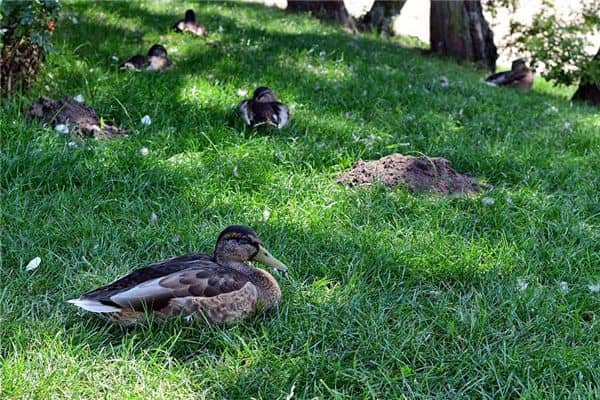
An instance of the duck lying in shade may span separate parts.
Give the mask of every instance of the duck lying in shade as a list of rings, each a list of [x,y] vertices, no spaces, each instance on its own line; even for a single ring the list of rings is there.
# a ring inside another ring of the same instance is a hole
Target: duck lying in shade
[[[130,58],[120,65],[119,68],[123,70],[128,70],[139,71],[143,69],[150,71],[157,71],[171,68],[174,64],[169,60],[166,49],[163,45],[155,44],[149,50],[146,56],[138,54]]]
[[[201,36],[208,36],[208,31],[204,25],[196,20],[196,16],[194,10],[188,9],[185,13],[184,19],[178,21],[173,25],[173,29],[177,32],[189,32],[196,35]]]
[[[162,318],[180,315],[190,318],[195,317],[205,318],[210,322],[216,324],[230,323],[252,316],[259,310],[264,310],[276,307],[281,300],[281,292],[277,282],[270,273],[252,266],[248,261],[257,261],[283,272],[287,271],[287,267],[271,255],[265,248],[255,232],[250,227],[233,225],[222,231],[218,237],[214,254],[193,254],[176,257],[143,267],[107,285],[97,289],[69,302],[88,311],[103,314],[124,325],[131,325],[142,320],[150,313]]]
[[[506,71],[494,74],[486,78],[486,83],[492,86],[505,86],[517,88],[525,92],[529,91],[532,86],[534,78],[534,72],[526,66],[525,60],[521,59],[517,59],[512,62],[511,71]]]
[[[279,129],[283,128],[290,120],[289,108],[278,100],[272,90],[267,87],[259,87],[254,91],[253,98],[242,101],[236,108],[247,125],[251,127],[255,127],[266,124],[271,125]]]

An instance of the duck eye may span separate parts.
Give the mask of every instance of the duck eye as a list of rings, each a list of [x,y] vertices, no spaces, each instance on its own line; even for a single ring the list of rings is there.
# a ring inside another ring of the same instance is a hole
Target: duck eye
[[[237,243],[241,245],[245,245],[250,244],[250,241],[246,238],[238,238],[237,241]]]

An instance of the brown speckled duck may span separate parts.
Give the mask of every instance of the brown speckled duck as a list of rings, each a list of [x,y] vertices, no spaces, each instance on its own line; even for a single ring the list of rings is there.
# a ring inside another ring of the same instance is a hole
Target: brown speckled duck
[[[88,311],[103,314],[124,325],[130,325],[144,319],[149,312],[163,319],[181,314],[187,319],[201,315],[213,324],[222,324],[231,323],[254,315],[257,311],[274,308],[280,303],[281,293],[278,283],[270,273],[252,266],[248,261],[257,261],[282,272],[287,271],[287,267],[268,252],[263,245],[254,230],[245,226],[232,225],[228,227],[219,234],[213,255],[203,254],[192,254],[172,258],[143,267],[107,285],[97,289],[69,302]]]
[[[259,87],[254,91],[252,99],[247,99],[238,104],[237,110],[247,125],[251,127],[256,127],[267,124],[275,127],[279,129],[283,128],[290,120],[290,115],[289,108],[278,100],[272,90],[267,87]]]
[[[178,21],[173,25],[173,29],[177,32],[189,32],[198,36],[208,36],[208,31],[204,25],[196,20],[196,16],[194,10],[188,9],[185,13],[184,19]]]
[[[529,91],[532,86],[534,78],[534,74],[532,70],[527,67],[525,60],[520,58],[513,61],[512,63],[511,70],[493,74],[486,78],[486,83],[492,86],[504,86],[516,88],[524,92]]]

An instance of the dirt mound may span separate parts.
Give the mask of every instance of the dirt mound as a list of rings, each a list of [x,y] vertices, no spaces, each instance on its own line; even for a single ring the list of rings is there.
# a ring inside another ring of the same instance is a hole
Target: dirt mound
[[[399,154],[393,154],[374,161],[364,161],[360,160],[351,168],[343,173],[336,179],[337,183],[345,184],[351,186],[367,186],[379,182],[389,187],[394,187],[398,185],[406,185],[414,192],[428,192],[446,195],[475,194],[486,187],[467,174],[460,174],[452,168],[451,162],[446,159],[438,157],[431,158],[422,156],[423,157],[406,156]]]
[[[57,125],[65,125],[72,134],[82,137],[93,137],[97,139],[105,139],[129,134],[128,130],[105,123],[101,123],[100,119],[92,108],[76,101],[74,98],[66,97],[61,100],[53,100],[43,96],[39,100],[31,105],[27,112],[28,117],[37,119],[45,122],[51,124],[55,129]]]

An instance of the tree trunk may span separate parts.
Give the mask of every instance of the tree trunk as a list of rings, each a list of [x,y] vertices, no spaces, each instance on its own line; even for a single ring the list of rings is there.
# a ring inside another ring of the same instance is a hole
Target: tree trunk
[[[376,0],[369,11],[359,19],[358,24],[359,28],[363,31],[376,31],[381,34],[387,36],[393,36],[393,30],[392,21],[394,17],[400,13],[402,8],[407,0]]]
[[[588,74],[584,74],[577,89],[572,98],[573,101],[578,101],[587,102],[597,107],[600,107],[600,83],[598,76],[600,69],[600,48],[592,60],[592,68],[596,73],[596,79]]]
[[[477,62],[484,65],[494,72],[497,56],[497,50],[493,40],[493,34],[483,15],[480,0],[432,0],[430,12],[430,37],[431,51],[436,54]]]
[[[348,30],[353,33],[358,32],[353,18],[349,14],[346,8],[343,0],[321,0],[317,1],[305,0],[288,0],[287,10],[294,12],[309,12],[318,18],[324,21],[340,23]]]

